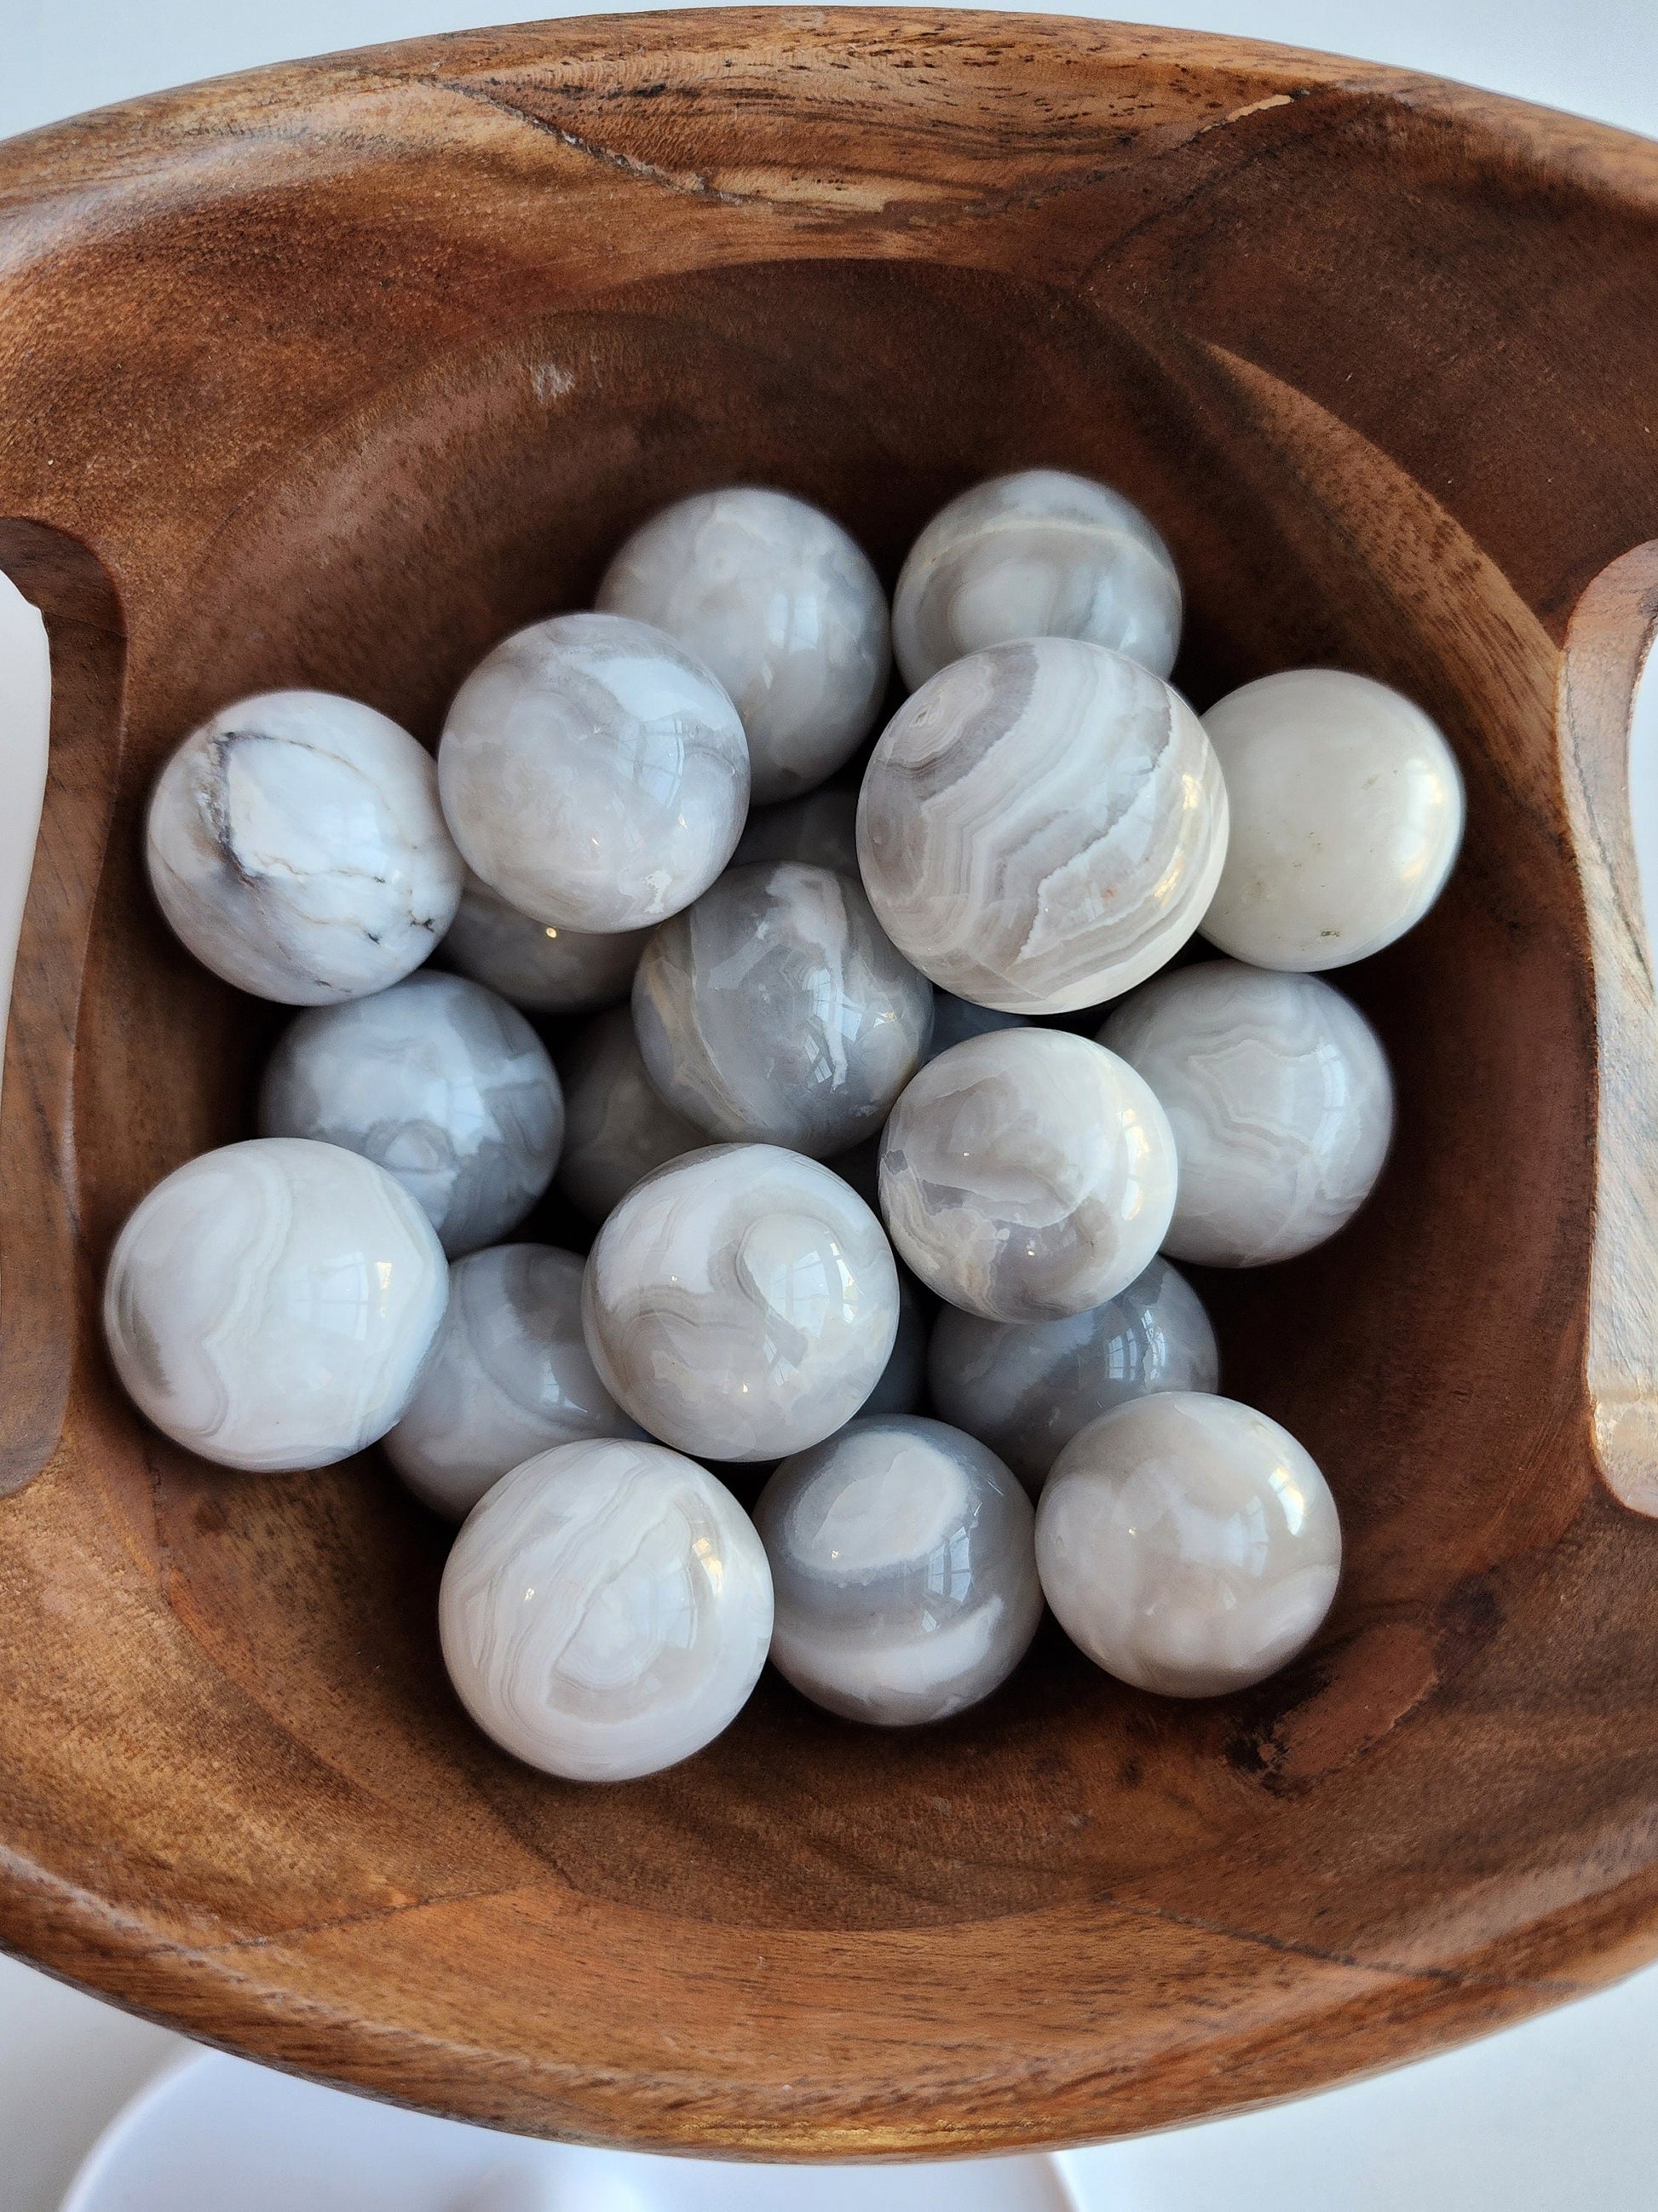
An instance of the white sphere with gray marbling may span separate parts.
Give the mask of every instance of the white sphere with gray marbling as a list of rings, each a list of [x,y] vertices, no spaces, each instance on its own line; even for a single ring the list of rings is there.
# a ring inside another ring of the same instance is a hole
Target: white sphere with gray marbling
[[[856,842],[857,791],[835,788],[817,790],[797,800],[752,809],[732,861],[733,868],[764,861],[790,861],[832,869],[859,882]]]
[[[1169,550],[1145,515],[1122,495],[1090,478],[1041,467],[981,482],[947,504],[923,530],[905,562],[895,593],[893,626],[896,656],[907,684],[914,690],[947,664],[992,644],[1044,635],[1078,638],[1121,652],[1160,677],[1167,677],[1176,659],[1181,626],[1183,593]]]
[[[1200,925],[1227,850],[1227,794],[1214,754],[1194,714],[1163,681],[1122,655],[1070,638],[1047,637],[993,647],[952,663],[912,696],[878,738],[861,789],[858,837],[862,879],[878,917],[902,953],[941,988],[984,1006],[1024,1015],[1073,1011],[1121,994],[1163,965]]]
[[[587,613],[558,616],[520,630],[495,648],[463,684],[450,709],[437,757],[443,812],[467,865],[514,908],[542,922],[600,933],[648,927],[691,902],[724,869],[743,827],[749,796],[748,750],[737,710],[708,668],[664,633],[614,614]]]
[[[367,706],[329,693],[295,690],[261,694],[226,707],[182,743],[161,771],[147,813],[145,862],[163,916],[191,953],[219,977],[259,997],[296,1006],[325,1006],[385,989],[422,963],[450,925],[461,894],[463,866],[439,808],[432,757],[396,723]]]
[[[448,1557],[440,1589],[438,1626],[452,1685],[474,1721],[503,1748],[530,1765],[572,1781],[615,1783],[656,1772],[695,1753],[725,1729],[747,1701],[764,1663],[774,1620],[771,1579],[764,1552],[750,1522],[729,1492],[700,1465],[649,1441],[599,1439],[565,1443],[528,1461],[495,1485],[470,1515]]]
[[[927,1359],[927,1387],[936,1414],[984,1442],[1011,1467],[1033,1495],[1039,1493],[1057,1454],[1087,1425],[1118,1404],[1160,1390],[1214,1392],[1219,1382],[1219,1357],[1214,1332],[1198,1295],[1172,1266],[1158,1256],[1131,1285],[1099,1306],[1053,1321],[1023,1324],[993,1322],[945,1305],[933,1325]]]
[[[969,1039],[927,1064],[905,1090],[883,1136],[879,1175],[882,1211],[898,1254],[945,1302],[993,1320],[1030,1322],[1084,1311],[1124,1291],[1147,1267],[1164,1236],[1175,1200],[1175,1153],[1166,1116],[1142,1079],[1109,1051],[1066,1031],[1025,1027]]]
[[[558,1188],[586,1219],[598,1224],[643,1176],[682,1154],[705,1147],[708,1137],[662,1099],[650,1080],[639,1050],[630,1011],[624,1006],[598,1015],[581,1027],[560,1050],[558,1060],[566,1105],[565,1137],[556,1179]]]
[[[1388,1155],[1394,1118],[1393,1085],[1382,1045],[1364,1017],[1338,991],[1312,975],[1271,972],[1220,959],[1158,976],[1111,1014],[1099,1040],[1141,1073],[1169,1117],[1179,1165],[1178,1195],[1163,1248],[1177,1258],[1209,1266],[1254,1266],[1289,1259],[1321,1243],[1345,1225],[1372,1190]]]
[[[782,1462],[756,1505],[756,1522],[771,1565],[776,1601],[771,1659],[787,1680],[811,1700],[845,1717],[888,1726],[936,1722],[976,1703],[1005,1680],[1028,1648],[1043,1607],[1035,1563],[1033,1510],[1022,1486],[993,1453],[971,1437],[932,1419],[896,1416],[859,1419],[825,1443]]]
[[[383,1441],[387,1457],[405,1484],[425,1504],[452,1519],[461,1520],[495,1483],[522,1462],[558,1444],[595,1437],[636,1437],[640,1432],[599,1382],[580,1329],[580,1290],[585,1262],[574,1254],[544,1245],[522,1243],[492,1247],[458,1261],[451,1269],[449,1305],[409,1406]]]
[[[934,990],[934,1024],[925,1059],[931,1060],[968,1038],[1025,1025],[1022,1017],[980,1006],[944,991]]]
[[[102,1318],[113,1365],[131,1399],[158,1430],[205,1459],[237,1469],[276,1473],[329,1466],[377,1441],[404,1412],[445,1311],[448,1268],[426,1214],[398,1183],[373,1162],[334,1146],[296,1139],[245,1141],[198,1156],[174,1171],[139,1202],[117,1237],[106,1272]]]
[[[932,1022],[932,988],[891,945],[857,882],[829,870],[787,862],[732,869],[688,910],[661,926],[649,939],[633,987],[633,1018],[641,1050],[653,1084],[676,1109],[719,1139],[772,1142],[817,1157],[847,1149],[878,1130],[926,1048]]]
[[[855,1415],[881,1378],[895,1343],[899,1310],[897,1269],[878,1220],[843,1180],[819,1163],[776,1147],[747,1145],[712,1147],[670,1163],[634,1188],[604,1222],[591,1253],[583,1291],[584,1332],[599,1375],[617,1401],[649,1431],[678,1449],[734,1462],[775,1459],[819,1441]]]
[[[1421,921],[1443,889],[1460,849],[1465,816],[1464,787],[1455,757],[1435,722],[1402,694],[1365,677],[1325,668],[1278,672],[1241,687],[1209,708],[1202,720],[1222,766],[1231,809],[1231,838],[1224,870],[1203,925],[1204,934],[1222,951],[1264,968],[1310,973],[1343,966],[1380,951]]]
[[[1342,1544],[1338,1510],[1322,1473],[1303,1447],[1282,1426],[1249,1407],[1212,1395],[1164,1392],[1121,1405],[1081,1431],[1056,1459],[1037,1507],[1036,1554],[1045,1597],[1069,1636],[1099,1667],[1134,1686],[1170,1696],[1208,1697],[1248,1686],[1281,1668],[1307,1644],[1327,1614],[1339,1578]]]
[[[259,1095],[258,1125],[262,1136],[315,1139],[370,1158],[393,1176],[422,1206],[451,1257],[495,1242],[519,1222],[550,1182],[562,1139],[564,1115],[559,1082],[545,1048],[522,1015],[492,992],[463,977],[428,969],[374,997],[301,1014],[288,1026],[272,1054]]]
[[[695,495],[664,510],[638,529],[616,554],[599,586],[598,606],[655,626],[677,640],[716,676],[737,707],[747,734],[754,801],[767,805],[819,784],[847,758],[868,732],[880,707],[890,665],[888,609],[879,579],[853,539],[829,516],[797,497],[770,489],[744,485]]]
[[[517,910],[469,870],[458,912],[441,945],[442,958],[449,967],[495,991],[524,1011],[545,1014],[577,1014],[616,1004],[627,997],[648,931],[585,932],[539,921]]]

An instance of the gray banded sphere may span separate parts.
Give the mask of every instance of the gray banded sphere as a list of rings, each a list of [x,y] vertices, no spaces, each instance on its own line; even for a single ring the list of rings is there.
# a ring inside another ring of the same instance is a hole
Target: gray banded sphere
[[[519,912],[469,871],[459,908],[440,950],[446,965],[492,989],[524,1011],[546,1014],[573,1014],[600,1009],[626,999],[648,931],[588,933],[542,922]]]

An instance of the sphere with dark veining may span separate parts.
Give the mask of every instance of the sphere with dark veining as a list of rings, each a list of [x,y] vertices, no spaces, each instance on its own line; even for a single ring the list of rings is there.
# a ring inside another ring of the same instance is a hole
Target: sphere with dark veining
[[[633,1020],[651,1081],[676,1109],[719,1139],[773,1142],[818,1157],[849,1148],[878,1130],[925,1050],[932,1025],[932,988],[891,945],[856,882],[828,870],[783,862],[731,870],[692,907],[654,932],[641,958],[633,992]]]
[[[997,1322],[945,1305],[933,1325],[927,1359],[927,1387],[937,1415],[981,1440],[1007,1462],[1033,1494],[1039,1493],[1054,1458],[1075,1434],[1117,1404],[1163,1389],[1212,1393],[1219,1383],[1219,1356],[1213,1330],[1198,1295],[1173,1267],[1158,1256],[1128,1288],[1096,1308],[1048,1322],[1023,1324]]]
[[[387,1457],[405,1484],[426,1505],[453,1520],[462,1519],[493,1485],[523,1462],[560,1443],[600,1436],[635,1437],[640,1433],[601,1383],[585,1344],[580,1319],[583,1261],[574,1254],[540,1244],[510,1244],[474,1252],[451,1267],[449,1304],[410,1404],[383,1441]]]
[[[440,949],[446,965],[494,990],[524,1011],[545,1014],[574,1014],[601,1009],[627,998],[648,931],[583,932],[539,921],[517,910],[469,870],[459,907]]]
[[[1179,1190],[1164,1248],[1177,1257],[1206,1265],[1253,1266],[1283,1261],[1309,1250],[1344,1227],[1370,1193],[1386,1161],[1394,1125],[1393,1084],[1383,1047],[1366,1018],[1341,994],[1315,976],[1264,970],[1218,959],[1158,977],[1114,1011],[1100,1031],[1100,1041],[1140,1072],[1169,1115],[1179,1163]]]
[[[813,1701],[848,1718],[890,1726],[938,1721],[977,1702],[1004,1681],[1025,1652],[1042,1614],[1031,1504],[1008,1468],[981,1443],[937,1420],[897,1416],[856,1420],[827,1442],[782,1462],[760,1498],[754,1517],[771,1566],[776,1612],[770,1656],[786,1678]]]
[[[857,1413],[883,1375],[896,1339],[900,1300],[896,1265],[879,1222],[850,1188],[828,1168],[798,1153],[753,1145],[712,1147],[671,1163],[638,1184],[608,1217],[592,1249],[583,1289],[584,1332],[599,1375],[618,1402],[655,1437],[695,1455],[745,1462],[776,1458],[821,1440]]]
[[[749,799],[748,749],[737,711],[710,671],[663,632],[612,614],[564,615],[526,627],[499,645],[462,684],[450,709],[437,757],[443,815],[469,866],[514,908],[544,923],[604,933],[650,927],[692,902],[724,868],[741,832]]]
[[[1023,1015],[1072,1012],[1118,996],[1163,965],[1201,923],[1226,855],[1228,807],[1219,769],[1202,726],[1180,695],[1142,666],[1097,645],[1048,636],[993,647],[952,663],[913,694],[876,744],[861,790],[858,835],[861,877],[876,914],[901,952],[941,988],[984,1006]]]
[[[1145,515],[1122,495],[1088,477],[1053,469],[1030,469],[979,483],[947,504],[924,529],[904,563],[895,596],[893,621],[895,651],[906,683],[914,690],[950,662],[994,643],[1044,635],[1080,638],[1120,652],[1163,678],[1174,666],[1181,635],[1183,593],[1169,550]]]
[[[1174,1141],[1161,1107],[1136,1072],[1102,1047],[1064,1030],[1025,1027],[969,1039],[920,1070],[894,1109],[881,1144],[880,1207],[899,1255],[945,1302],[994,1321],[1035,1322],[1084,1311],[1124,1291],[1148,1265],[1165,1233],[1175,1199]]]
[[[399,726],[364,704],[331,694],[297,690],[258,695],[224,708],[184,741],[161,769],[147,813],[145,861],[161,913],[186,947],[216,975],[252,994],[290,1006],[327,1006],[386,989],[424,962],[451,923],[461,893],[463,866],[440,813],[432,757]]]
[[[834,788],[817,790],[796,800],[752,809],[732,859],[732,867],[765,861],[792,861],[832,869],[860,881],[856,844],[857,791]]]
[[[707,1135],[668,1104],[653,1086],[640,1053],[629,1008],[622,1006],[596,1016],[560,1048],[557,1062],[566,1098],[566,1133],[556,1176],[557,1187],[586,1219],[598,1224],[642,1177],[678,1156],[704,1147]]]
[[[662,511],[636,531],[616,554],[598,587],[598,606],[653,625],[676,638],[713,672],[735,703],[747,733],[754,800],[761,805],[789,798],[821,782],[847,758],[871,728],[880,706],[890,660],[885,595],[867,558],[840,524],[803,500],[774,489],[745,485],[695,495]]]

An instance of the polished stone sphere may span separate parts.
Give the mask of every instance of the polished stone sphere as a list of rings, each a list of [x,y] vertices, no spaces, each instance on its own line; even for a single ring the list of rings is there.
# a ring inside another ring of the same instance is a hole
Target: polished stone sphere
[[[438,753],[438,776],[444,814],[467,865],[512,906],[541,922],[602,933],[650,927],[692,902],[725,867],[743,827],[749,796],[748,750],[737,711],[711,672],[665,634],[616,615],[565,614],[527,627],[500,644],[463,684],[451,708]]]
[[[1284,1667],[1312,1638],[1331,1607],[1339,1575],[1342,1537],[1336,1507],[1322,1474],[1305,1449],[1279,1425],[1247,1406],[1212,1395],[1166,1393],[1136,1399],[1099,1418],[1070,1442],[1053,1466],[1037,1509],[1036,1554],[1045,1596],[1067,1633],[1101,1668],[1134,1686],[1177,1697],[1208,1697],[1250,1686]]]
[[[426,970],[373,997],[301,1014],[287,1029],[272,1054],[259,1095],[258,1125],[262,1136],[315,1139],[370,1158],[398,1179],[423,1208],[451,1257],[497,1241],[521,1220],[550,1182],[563,1134],[564,1112],[559,1082],[545,1048],[521,1014],[483,986],[453,975]]]
[[[777,1609],[770,1656],[786,1678],[813,1701],[847,1718],[890,1726],[938,1721],[980,1700],[1005,1680],[1028,1647],[1042,1613],[1031,1505],[1017,1480],[986,1446],[934,1419],[898,1416],[858,1419],[829,1440],[781,1462],[756,1506],[756,1523],[771,1565]]]
[[[591,1253],[583,1291],[585,1334],[598,1371],[614,1397],[647,1430],[678,1449],[724,1461],[775,1459],[821,1440],[858,1413],[882,1376],[895,1343],[900,1307],[896,1267],[879,1222],[847,1183],[822,1164],[775,1147],[750,1145],[713,1147],[672,1162],[637,1184],[605,1221]]]
[[[950,1304],[994,1321],[1031,1322],[1083,1312],[1124,1291],[1145,1268],[1160,1244],[1175,1203],[1175,1153],[1167,1119],[1136,1072],[1101,1047],[1064,1030],[1023,1027],[969,1039],[928,1063],[904,1091],[885,1128],[879,1165],[881,1208],[897,1252],[926,1285]]]
[[[706,1146],[707,1134],[670,1106],[652,1085],[638,1047],[630,1010],[622,1006],[585,1023],[559,1051],[558,1063],[567,1106],[565,1138],[556,1179],[557,1187],[586,1219],[597,1224],[647,1174],[680,1155]]]
[[[450,926],[461,894],[463,866],[439,809],[432,757],[400,726],[371,708],[329,693],[296,690],[260,694],[225,708],[182,743],[161,771],[147,814],[145,861],[161,911],[185,946],[216,975],[258,996],[295,1006],[326,1006],[382,990],[420,966]]]
[[[673,637],[714,673],[737,707],[748,737],[753,798],[758,805],[785,799],[819,784],[847,759],[867,733],[880,707],[890,665],[888,610],[879,580],[855,542],[833,519],[797,497],[770,489],[744,485],[695,495],[665,509],[637,530],[616,556],[598,587],[598,607],[654,626]]]
[[[1344,966],[1379,951],[1419,922],[1442,891],[1459,852],[1465,817],[1464,787],[1454,754],[1433,720],[1404,696],[1366,677],[1325,669],[1301,669],[1269,675],[1227,695],[1202,717],[1224,776],[1233,823],[1226,862],[1202,930],[1219,950],[1261,967],[1307,973]]]
[[[573,1781],[615,1783],[655,1772],[694,1754],[721,1732],[746,1703],[765,1661],[773,1621],[772,1587],[765,1554],[751,1524],[727,1489],[698,1464],[650,1442],[610,1438],[565,1443],[525,1462],[492,1488],[461,1528],[444,1571],[438,1611],[442,1650],[453,1686],[472,1717],[501,1747],[535,1767]]]
[[[1163,678],[1174,666],[1181,629],[1182,591],[1169,548],[1144,514],[1120,493],[1086,477],[1053,469],[1030,469],[977,484],[946,505],[923,530],[906,561],[894,596],[894,647],[905,683],[914,690],[947,664],[992,644],[1042,635],[1074,637],[1116,650]]]
[[[1200,925],[1227,851],[1227,793],[1204,728],[1180,696],[1139,665],[1095,644],[1046,637],[993,647],[951,663],[901,707],[877,743],[861,789],[858,835],[862,879],[878,917],[902,953],[942,988],[981,1005],[1022,1015],[1071,1012],[1118,996],[1162,967]]]
[[[539,921],[518,911],[469,870],[459,908],[440,949],[445,964],[495,991],[523,1011],[544,1014],[577,1014],[616,1004],[627,997],[648,931],[583,932]]]
[[[445,1256],[424,1212],[395,1179],[371,1161],[332,1146],[299,1139],[264,1138],[201,1154],[174,1171],[139,1202],[117,1237],[106,1272],[102,1322],[120,1382],[142,1413],[174,1442],[221,1465],[258,1473],[311,1469],[342,1461],[380,1438],[403,1413],[442,1318],[448,1289]]]
[[[1139,1072],[1168,1115],[1179,1163],[1178,1194],[1164,1249],[1177,1258],[1206,1265],[1252,1266],[1286,1260],[1310,1249],[1341,1230],[1370,1194],[1387,1158],[1394,1119],[1393,1085],[1382,1045],[1364,1017],[1342,994],[1313,975],[1271,972],[1220,959],[1157,977],[1114,1011],[1100,1031],[1100,1041]]]

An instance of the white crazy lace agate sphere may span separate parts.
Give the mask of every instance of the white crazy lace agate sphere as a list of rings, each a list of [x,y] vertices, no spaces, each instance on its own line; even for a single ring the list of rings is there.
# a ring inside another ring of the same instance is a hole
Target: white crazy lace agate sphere
[[[598,607],[654,626],[675,638],[714,673],[740,714],[748,739],[753,799],[763,806],[819,784],[847,759],[870,730],[881,704],[890,665],[888,609],[880,582],[862,550],[832,518],[798,497],[762,487],[734,487],[693,495],[659,513],[635,532],[613,559],[598,590]]]
[[[794,801],[752,809],[731,864],[735,867],[765,861],[791,861],[833,870],[860,881],[856,843],[857,792],[835,788],[818,790]]]
[[[653,933],[640,963],[632,998],[635,1035],[652,1083],[674,1109],[719,1139],[772,1142],[820,1158],[852,1147],[879,1129],[926,1049],[932,1022],[933,988],[900,955],[879,926],[858,882],[826,869],[783,862],[731,870],[690,908]]]
[[[884,1374],[896,1340],[900,1305],[896,1267],[879,1222],[848,1185],[827,1167],[794,1152],[759,1145],[707,1148],[667,1164],[635,1187],[604,1222],[591,1253],[583,1290],[584,1329],[598,1371],[614,1397],[645,1429],[679,1449],[732,1462],[773,1460],[820,1441],[856,1414]]]
[[[556,1179],[559,1189],[586,1219],[597,1224],[647,1174],[680,1155],[706,1147],[707,1134],[670,1106],[652,1085],[638,1046],[630,1010],[622,1006],[586,1022],[560,1050],[558,1062],[566,1106],[565,1138]]]
[[[433,758],[398,724],[368,707],[333,694],[295,690],[258,695],[225,708],[185,740],[161,769],[147,813],[145,862],[162,915],[188,950],[217,976],[259,997],[295,1006],[325,1006],[385,989],[422,963],[451,924],[461,894],[463,866],[440,811]]]
[[[1242,1688],[1277,1671],[1304,1647],[1323,1621],[1335,1595],[1342,1557],[1338,1510],[1322,1474],[1303,1447],[1275,1421],[1236,1401],[1172,1392],[1140,1398],[1103,1415],[1076,1436],[1055,1461],[1037,1508],[1036,1552],[1044,1594],[1067,1634],[1101,1668],[1135,1686],[1171,1696],[1206,1697]]]
[[[921,532],[904,564],[895,594],[893,624],[896,656],[907,684],[914,690],[947,664],[992,644],[1046,635],[1082,639],[1120,652],[1163,678],[1175,665],[1181,629],[1182,592],[1172,557],[1161,536],[1142,512],[1123,495],[1092,479],[1054,469],[1031,469],[978,483],[946,505]]]
[[[980,1700],[1005,1680],[1028,1647],[1042,1614],[1030,1502],[1007,1468],[981,1443],[939,1422],[914,1416],[858,1419],[829,1441],[782,1462],[756,1505],[756,1522],[771,1565],[777,1610],[770,1656],[783,1675],[812,1701],[849,1718],[890,1726],[936,1722]]]
[[[907,1087],[882,1139],[879,1177],[881,1208],[897,1251],[922,1282],[950,1304],[995,1321],[1033,1322],[1085,1311],[1125,1290],[1145,1268],[1161,1243],[1175,1202],[1175,1152],[1166,1116],[1140,1076],[1105,1048],[1064,1030],[1023,1027],[969,1039],[930,1062]]]
[[[1074,639],[1047,637],[993,647],[949,665],[901,707],[877,743],[861,789],[858,836],[862,879],[878,919],[902,953],[942,988],[981,1005],[1024,1015],[1074,1011],[1119,995],[1162,967],[1200,925],[1227,851],[1227,795],[1212,749],[1191,708],[1160,678],[1121,655]]]
[[[459,1521],[497,1480],[529,1458],[563,1443],[601,1436],[635,1437],[640,1433],[601,1383],[584,1342],[580,1316],[581,1258],[556,1248],[527,1243],[500,1246],[471,1254],[450,1268],[450,1303],[408,1407],[383,1440],[387,1457],[405,1484],[426,1505]]]
[[[1341,994],[1314,976],[1271,972],[1220,959],[1157,978],[1111,1014],[1099,1039],[1141,1073],[1169,1116],[1179,1164],[1178,1195],[1163,1248],[1177,1258],[1206,1265],[1255,1266],[1289,1259],[1321,1243],[1345,1225],[1372,1190],[1388,1155],[1394,1120],[1393,1085],[1384,1049],[1368,1021]]]
[[[445,1311],[448,1271],[438,1240],[420,1206],[374,1163],[328,1144],[270,1138],[239,1143],[196,1158],[168,1176],[137,1205],[116,1240],[106,1273],[102,1320],[120,1382],[141,1412],[173,1440],[222,1465],[258,1473],[328,1467],[377,1441],[403,1413]]]
[[[540,921],[600,933],[650,927],[692,902],[722,871],[741,833],[749,797],[748,750],[737,711],[709,670],[664,633],[613,614],[584,613],[557,617],[521,629],[492,651],[462,685],[451,708],[437,755],[443,813],[469,866],[514,908]]]
[[[520,1009],[535,1013],[572,1014],[599,1010],[627,998],[648,930],[590,933],[538,921],[516,909],[469,870],[459,908],[441,947],[441,956],[449,967],[495,991]]]
[[[444,1569],[438,1613],[443,1655],[454,1687],[473,1719],[504,1749],[535,1767],[575,1782],[619,1782],[656,1772],[692,1755],[723,1731],[746,1703],[765,1662],[773,1624],[772,1579],[756,1530],[729,1492],[701,1466],[649,1441],[601,1439],[562,1444],[525,1462],[495,1486],[466,1519]]]
[[[927,1386],[938,1416],[982,1439],[1037,1495],[1059,1451],[1088,1424],[1118,1404],[1159,1390],[1213,1392],[1219,1383],[1219,1358],[1214,1332],[1198,1295],[1175,1268],[1159,1256],[1129,1287],[1099,1306],[1057,1320],[1025,1324],[996,1322],[945,1306],[937,1316],[928,1349]]]
[[[1394,941],[1420,921],[1440,895],[1457,858],[1466,817],[1464,787],[1455,757],[1439,728],[1420,708],[1390,687],[1359,675],[1321,668],[1277,672],[1241,687],[1209,708],[1202,721],[1222,765],[1233,825],[1226,862],[1202,928],[1219,950],[1261,967],[1302,972],[1328,970],[1367,957]]]
[[[393,1176],[422,1206],[452,1257],[496,1241],[519,1223],[547,1188],[558,1158],[565,1118],[559,1082],[547,1052],[522,1015],[485,988],[459,976],[427,970],[372,998],[298,1016],[276,1044],[260,1091],[258,1121],[262,1136],[313,1138],[370,1158]]]

